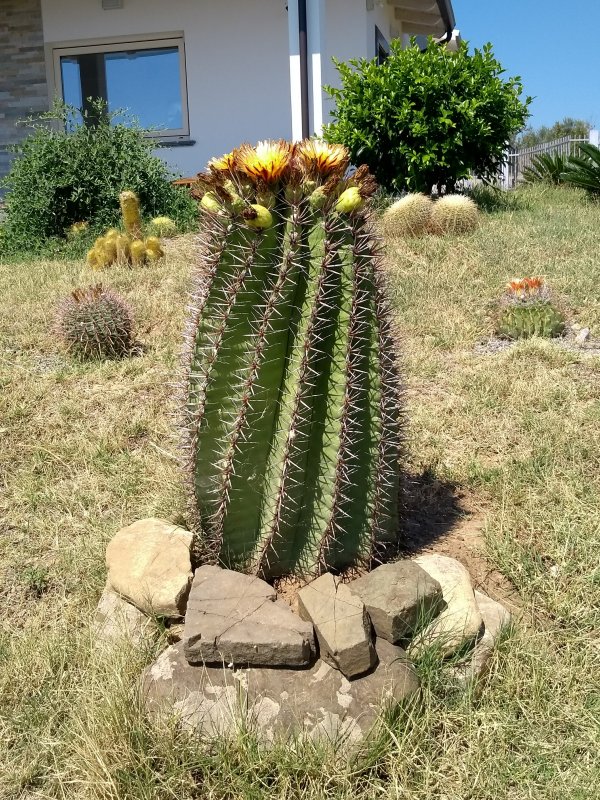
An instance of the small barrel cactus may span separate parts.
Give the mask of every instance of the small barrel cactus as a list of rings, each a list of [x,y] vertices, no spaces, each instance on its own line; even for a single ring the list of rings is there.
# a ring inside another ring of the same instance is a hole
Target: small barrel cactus
[[[431,232],[438,235],[443,235],[467,233],[476,229],[479,223],[479,210],[472,199],[462,195],[446,195],[433,203],[428,226]]]
[[[261,142],[256,148],[246,145],[209,164],[209,173],[198,176],[204,191],[198,283],[187,331],[187,374],[183,389],[183,418],[189,492],[201,559],[270,578],[292,574],[304,579],[322,572],[369,565],[397,540],[401,428],[394,348],[387,310],[382,293],[378,245],[372,234],[368,199],[376,186],[366,167],[347,178],[348,152],[344,147],[308,139],[295,145],[284,142]]]
[[[151,234],[161,238],[171,238],[177,235],[177,225],[173,220],[165,216],[159,216],[151,220],[149,227]]]
[[[506,292],[501,304],[502,309],[498,317],[496,328],[497,336],[514,340],[536,336],[547,338],[554,338],[562,335],[565,330],[565,317],[552,303],[549,289],[542,278],[535,277],[520,279],[515,279],[508,284]]]
[[[100,284],[86,289],[75,289],[59,306],[56,317],[55,330],[70,352],[77,357],[83,359],[121,358],[131,352],[133,345],[133,316],[129,306],[118,294]]]
[[[390,238],[420,236],[426,231],[432,211],[433,202],[429,196],[422,194],[408,194],[388,207],[383,215],[382,222],[384,233]]]

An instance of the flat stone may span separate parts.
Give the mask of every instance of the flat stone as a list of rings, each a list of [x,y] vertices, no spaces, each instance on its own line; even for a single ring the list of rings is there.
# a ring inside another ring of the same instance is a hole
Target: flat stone
[[[473,650],[465,661],[453,668],[453,673],[460,683],[466,686],[483,676],[489,667],[491,657],[499,637],[511,621],[511,614],[503,605],[481,592],[475,591],[475,599],[478,609],[482,616],[484,628],[483,633],[477,641]]]
[[[577,345],[583,345],[587,342],[590,337],[590,328],[582,328],[577,334],[575,340]]]
[[[108,569],[108,583],[112,589],[149,615],[172,618],[183,616],[192,576],[190,554],[192,534],[180,527],[156,518],[149,518],[134,523],[120,530],[109,543],[106,552],[106,561]]]
[[[295,614],[284,601],[277,600],[274,589],[259,578],[213,566],[203,566],[196,571],[189,597],[184,629],[183,644],[186,657],[190,663],[223,664],[267,666],[306,666],[315,659],[314,627]]]
[[[482,630],[483,620],[476,602],[468,570],[458,561],[450,557],[436,554],[421,555],[415,559],[419,566],[441,585],[443,597],[447,607],[412,641],[409,650],[412,656],[427,647],[436,646],[444,657],[451,656],[464,647],[474,643]]]
[[[272,742],[277,738],[299,737],[347,744],[359,741],[369,734],[382,709],[413,695],[419,688],[418,678],[404,651],[380,639],[376,644],[379,664],[375,671],[349,682],[340,671],[319,659],[310,669],[249,668],[234,670],[223,667],[190,665],[186,658],[182,642],[170,647],[143,673],[142,684],[147,708],[152,713],[176,714],[183,726],[207,737],[235,735],[243,725],[254,727],[263,742]]]
[[[100,598],[96,611],[93,626],[95,644],[119,644],[127,641],[137,646],[144,644],[151,638],[156,628],[153,620],[148,617],[137,608],[125,600],[112,590],[110,586],[106,586]]]
[[[348,678],[356,677],[370,670],[376,662],[376,653],[373,645],[370,620],[363,602],[330,573],[326,573],[301,589],[298,595],[298,605],[300,617],[314,625],[318,641],[321,659],[340,670]]]
[[[394,643],[401,641],[409,637],[424,620],[431,619],[443,606],[442,591],[439,583],[412,560],[403,560],[394,563],[384,564],[348,584],[349,590],[363,602],[369,615],[377,636]]]

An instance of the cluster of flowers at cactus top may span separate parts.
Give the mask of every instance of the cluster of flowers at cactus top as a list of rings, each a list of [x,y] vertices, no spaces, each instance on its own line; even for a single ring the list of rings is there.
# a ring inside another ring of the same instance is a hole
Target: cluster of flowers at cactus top
[[[375,192],[376,182],[366,167],[361,167],[351,175],[347,175],[350,159],[348,150],[342,145],[330,144],[318,139],[308,139],[295,144],[280,140],[264,140],[253,146],[245,143],[230,153],[209,161],[207,171],[198,175],[194,195],[200,199],[203,210],[215,214],[225,214],[242,219],[250,228],[265,229],[274,225],[273,206],[281,193],[288,202],[295,203],[307,200],[313,208],[345,214],[352,214],[361,208],[365,200]]]
[[[506,298],[509,302],[516,303],[523,303],[546,302],[550,300],[550,292],[549,288],[542,277],[534,276],[535,277],[516,278],[512,279],[507,285],[506,290]]]

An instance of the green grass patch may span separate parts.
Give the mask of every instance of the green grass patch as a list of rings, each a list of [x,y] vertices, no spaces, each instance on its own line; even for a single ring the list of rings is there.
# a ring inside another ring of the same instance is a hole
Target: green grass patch
[[[133,360],[79,365],[62,355],[49,330],[57,300],[75,286],[98,280],[80,261],[35,261],[19,264],[0,263],[0,516],[3,524],[0,555],[0,799],[50,798],[131,800],[344,799],[556,800],[600,797],[597,757],[600,743],[600,574],[598,569],[600,480],[600,359],[535,339],[495,355],[478,353],[474,343],[491,334],[490,305],[512,276],[542,274],[567,300],[573,318],[600,333],[596,263],[600,208],[571,191],[534,188],[523,192],[523,201],[485,216],[476,234],[455,238],[426,237],[389,246],[390,289],[402,334],[408,410],[410,471],[459,488],[483,514],[487,559],[518,588],[524,612],[494,656],[489,674],[475,692],[458,692],[434,657],[419,661],[424,693],[420,702],[399,709],[384,731],[349,762],[323,748],[308,746],[263,748],[249,732],[230,742],[199,742],[181,733],[170,719],[151,724],[142,713],[138,675],[163,644],[138,655],[123,649],[108,658],[93,649],[89,625],[105,579],[104,548],[118,527],[150,514],[179,520],[184,508],[170,411],[194,245],[187,237],[169,243],[166,262],[139,270],[115,269],[101,276],[133,305],[144,352]]]

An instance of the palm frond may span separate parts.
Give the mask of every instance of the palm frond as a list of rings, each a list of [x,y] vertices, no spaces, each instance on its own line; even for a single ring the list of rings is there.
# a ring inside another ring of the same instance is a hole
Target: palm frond
[[[564,181],[579,187],[592,194],[600,194],[600,148],[588,143],[579,144],[580,155],[571,156],[567,162],[563,176]]]

